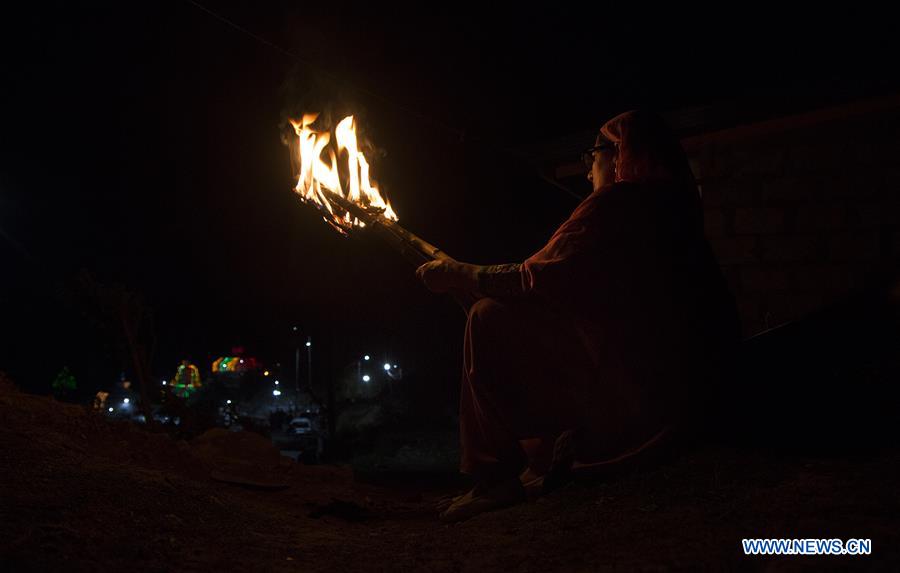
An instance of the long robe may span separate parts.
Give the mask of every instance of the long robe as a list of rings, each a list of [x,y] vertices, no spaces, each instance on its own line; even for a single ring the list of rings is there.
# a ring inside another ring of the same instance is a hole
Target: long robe
[[[576,429],[578,458],[585,461],[609,459],[645,444],[666,428],[692,428],[712,404],[723,368],[740,335],[735,305],[703,233],[702,215],[695,189],[671,181],[656,183],[615,183],[589,195],[543,248],[520,265],[521,295],[482,298],[471,307],[466,325],[460,414],[462,472],[485,475],[519,470],[526,460],[519,441],[532,438],[552,439],[562,431]]]

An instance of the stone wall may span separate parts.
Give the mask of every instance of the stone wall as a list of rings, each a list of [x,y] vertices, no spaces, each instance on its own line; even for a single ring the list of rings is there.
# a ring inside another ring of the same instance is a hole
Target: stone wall
[[[736,298],[747,336],[804,316],[867,284],[876,273],[893,267],[900,259],[900,110],[882,109],[875,112],[808,122],[781,121],[776,125],[697,136],[683,141],[703,195],[706,232]]]

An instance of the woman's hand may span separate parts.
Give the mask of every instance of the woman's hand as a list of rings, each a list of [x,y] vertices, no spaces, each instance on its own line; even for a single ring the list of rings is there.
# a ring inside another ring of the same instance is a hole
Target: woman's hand
[[[445,293],[453,291],[472,293],[476,291],[478,283],[477,276],[478,266],[459,262],[452,259],[445,259],[432,261],[424,264],[416,270],[416,275],[430,291],[437,293]]]

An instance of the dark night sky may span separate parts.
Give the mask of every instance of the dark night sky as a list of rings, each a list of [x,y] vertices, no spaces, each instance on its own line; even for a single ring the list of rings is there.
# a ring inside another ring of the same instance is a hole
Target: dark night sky
[[[367,135],[388,153],[375,167],[405,226],[463,259],[487,263],[521,259],[536,250],[574,206],[573,200],[539,180],[508,148],[598,126],[615,113],[643,105],[662,111],[738,100],[750,112],[820,105],[892,90],[897,84],[890,37],[844,13],[840,28],[817,17],[773,24],[771,15],[708,13],[686,25],[660,14],[655,23],[575,7],[558,13],[463,11],[451,3],[410,13],[401,8],[306,7],[300,4],[206,2],[211,9],[300,57],[303,62],[230,27],[187,1],[169,1],[90,6],[43,5],[8,13],[3,22],[2,156],[0,163],[0,251],[4,271],[0,293],[3,339],[0,364],[28,387],[39,388],[63,363],[88,364],[98,345],[73,308],[59,301],[77,271],[85,267],[105,283],[121,282],[145,295],[155,310],[160,341],[155,370],[165,375],[183,355],[204,363],[238,343],[267,360],[281,360],[289,346],[288,327],[296,323],[319,340],[327,340],[333,366],[362,349],[388,350],[421,370],[433,369],[441,389],[456,381],[462,317],[449,301],[430,295],[417,284],[408,265],[385,246],[366,237],[342,240],[292,195],[288,156],[278,134],[283,111],[303,101],[324,101],[360,115]]]

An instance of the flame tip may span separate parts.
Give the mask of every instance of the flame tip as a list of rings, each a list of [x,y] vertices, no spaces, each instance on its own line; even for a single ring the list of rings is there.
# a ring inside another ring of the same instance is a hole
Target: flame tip
[[[331,138],[331,131],[317,132],[310,127],[320,114],[303,114],[301,120],[290,120],[299,138],[297,149],[300,161],[300,169],[295,190],[305,202],[313,203],[328,213],[327,222],[338,229],[366,226],[363,222],[346,211],[341,217],[321,189],[332,192],[367,209],[375,208],[382,216],[395,221],[399,219],[390,205],[381,195],[378,186],[369,176],[369,164],[359,147],[354,116],[350,115],[343,118],[334,129],[335,145],[328,148]],[[335,148],[339,151],[347,151],[348,178],[346,188],[342,185]],[[322,153],[327,147],[330,164],[323,161]]]

